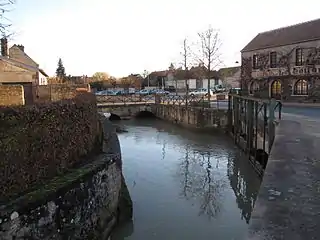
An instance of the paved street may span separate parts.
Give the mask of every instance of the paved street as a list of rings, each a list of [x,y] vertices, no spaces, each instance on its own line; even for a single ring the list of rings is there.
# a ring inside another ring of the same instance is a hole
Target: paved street
[[[284,106],[283,109],[283,113],[287,113],[299,115],[307,116],[307,117],[320,118],[320,107],[315,107],[305,106],[307,107],[301,106]]]
[[[262,239],[293,239],[297,240],[308,239],[319,239],[319,230],[316,225],[320,221],[319,216],[320,209],[319,205],[320,187],[320,172],[319,165],[320,143],[319,118],[313,118],[309,116],[319,114],[320,108],[287,107],[285,111],[299,112],[301,115],[288,113],[284,113],[272,151],[268,163],[261,186],[258,198],[251,218],[249,236],[249,240]]]

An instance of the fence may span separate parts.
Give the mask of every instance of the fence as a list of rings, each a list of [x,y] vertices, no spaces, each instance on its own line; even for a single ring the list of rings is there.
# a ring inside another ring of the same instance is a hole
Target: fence
[[[234,138],[236,144],[241,145],[248,154],[254,158],[253,163],[256,165],[258,161],[264,169],[267,162],[267,157],[270,153],[274,141],[276,126],[281,117],[282,103],[274,99],[266,100],[230,94],[228,104],[228,127]]]
[[[177,105],[181,105],[189,107],[213,108],[220,109],[227,109],[228,105],[228,95],[222,94],[216,94],[216,95],[208,97],[209,96],[204,96],[176,95],[162,96],[161,95],[159,104]]]
[[[172,94],[174,95],[149,94],[151,95],[131,94],[124,95],[96,95],[98,104],[107,104],[105,105],[114,104],[118,105],[123,104],[145,104],[152,103],[172,105],[179,105],[195,107],[227,109],[228,106],[227,101],[227,96],[222,94],[216,96],[212,96],[209,102],[209,98],[205,96],[198,96],[178,95]]]

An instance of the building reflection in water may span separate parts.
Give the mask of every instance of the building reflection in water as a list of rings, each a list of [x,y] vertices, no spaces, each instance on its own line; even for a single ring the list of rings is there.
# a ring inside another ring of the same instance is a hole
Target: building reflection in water
[[[257,189],[259,189],[261,181],[256,175],[248,173],[250,171],[254,171],[252,166],[248,163],[248,159],[241,153],[234,157],[230,157],[228,160],[228,177],[232,188],[236,196],[238,206],[241,211],[241,215],[246,221],[248,224],[251,217],[251,215],[258,192]]]

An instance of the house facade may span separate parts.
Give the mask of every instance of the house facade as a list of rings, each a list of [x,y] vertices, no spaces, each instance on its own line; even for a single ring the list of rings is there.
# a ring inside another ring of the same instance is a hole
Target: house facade
[[[241,69],[241,88],[250,95],[252,95],[263,98],[274,98],[289,101],[308,101],[313,102],[320,101],[320,19],[294,25],[269,31],[260,33],[242,49],[241,54],[242,58]]]
[[[196,66],[192,67],[188,70],[184,70],[180,68],[176,69],[169,70],[166,77],[165,86],[166,88],[173,87],[178,90],[184,90],[186,89],[186,85],[187,83],[189,89],[192,90],[202,88],[208,88],[208,82],[209,82],[207,74],[207,70],[205,67],[199,66]],[[218,72],[216,71],[211,71],[210,76],[210,87],[213,87],[217,85],[221,84],[221,80],[219,79]]]
[[[223,85],[227,88],[229,89],[232,88],[240,88],[241,69],[241,67],[239,66],[234,67],[220,68],[218,72],[221,83]]]
[[[1,41],[1,47],[0,66],[0,84],[7,84],[38,85],[48,85],[48,76],[43,70],[39,68],[39,65],[24,52],[24,46],[20,45],[14,45],[8,50],[7,39],[3,38]]]
[[[29,104],[33,103],[34,97],[34,86],[41,85],[48,85],[48,76],[43,70],[39,68],[39,65],[24,52],[24,46],[20,45],[14,45],[8,49],[8,43],[6,38],[2,38],[1,41],[0,71],[0,84],[9,85],[18,84],[23,86],[24,90],[25,103]]]

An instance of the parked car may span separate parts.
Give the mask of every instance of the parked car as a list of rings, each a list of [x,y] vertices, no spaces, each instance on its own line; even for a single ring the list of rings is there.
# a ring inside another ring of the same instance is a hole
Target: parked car
[[[207,96],[208,94],[208,90],[204,88],[200,88],[202,89],[197,89],[188,93],[190,94],[188,95],[193,96]],[[214,95],[215,92],[211,89],[210,90],[210,94],[211,96]]]
[[[221,85],[218,85],[214,86],[214,88],[215,92],[219,93],[227,91],[226,90],[226,88]]]
[[[121,93],[121,91],[115,90],[102,90],[104,91],[96,92],[96,95],[108,95],[106,96],[120,95]]]
[[[167,91],[166,91],[162,89],[156,89],[152,90],[153,95],[154,94],[163,95],[167,95],[171,92]]]
[[[124,95],[129,95],[137,93],[136,92],[134,88],[131,88],[127,89],[121,90],[121,94]]]
[[[140,90],[138,94],[143,95],[147,95],[151,94],[151,90],[147,89],[144,89]]]
[[[241,90],[241,88],[231,88],[229,91],[229,93],[234,94],[239,94]]]
[[[98,95],[108,95],[110,91],[108,90],[101,90],[103,91],[99,91],[94,94]]]

